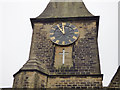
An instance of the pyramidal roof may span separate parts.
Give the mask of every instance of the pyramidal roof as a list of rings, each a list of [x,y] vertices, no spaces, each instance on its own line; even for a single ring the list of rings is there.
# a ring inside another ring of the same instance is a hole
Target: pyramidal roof
[[[57,18],[72,17],[82,17],[93,16],[87,9],[82,1],[83,0],[51,0],[44,11],[42,11],[44,12],[37,17],[38,18]]]

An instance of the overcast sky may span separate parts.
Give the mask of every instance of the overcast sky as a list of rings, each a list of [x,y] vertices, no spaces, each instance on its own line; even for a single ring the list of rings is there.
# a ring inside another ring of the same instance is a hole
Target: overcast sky
[[[13,74],[15,74],[25,63],[28,60],[30,48],[32,33],[32,29],[31,25],[30,18],[34,18],[41,14],[50,0],[2,0],[4,1],[0,1],[0,88],[7,87],[12,87],[13,81]],[[118,67],[118,0],[83,0],[85,4],[88,9],[93,15],[100,16],[100,20],[98,37],[99,53],[100,57],[101,69],[102,74],[104,74],[103,83],[104,86],[107,86],[115,73]]]

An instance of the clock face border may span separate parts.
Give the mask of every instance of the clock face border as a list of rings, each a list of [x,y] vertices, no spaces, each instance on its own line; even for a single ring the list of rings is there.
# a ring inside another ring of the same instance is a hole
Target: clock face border
[[[62,22],[60,23],[59,23],[55,25],[53,25],[50,31],[50,35],[48,36],[50,36],[50,40],[54,43],[58,45],[60,45],[64,46],[69,45],[73,43],[78,39],[79,35],[79,30],[76,28],[78,27],[76,27],[70,23],[66,22]],[[64,31],[63,29],[64,27]],[[56,36],[57,35],[59,36]]]

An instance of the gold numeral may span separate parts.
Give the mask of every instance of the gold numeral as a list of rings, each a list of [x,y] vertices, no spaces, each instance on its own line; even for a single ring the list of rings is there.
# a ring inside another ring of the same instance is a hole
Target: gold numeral
[[[56,42],[58,45],[59,41],[60,40],[56,40],[55,44]]]
[[[51,40],[54,40],[55,38],[56,37],[51,37]]]
[[[55,33],[50,33],[50,35],[53,35]]]
[[[77,29],[77,27],[74,27],[73,30]]]
[[[71,42],[73,41],[69,40],[70,43],[73,43]]]
[[[62,44],[65,45],[65,41],[63,41]]]
[[[77,37],[73,36],[73,39],[77,39]]]
[[[67,23],[62,23],[62,26],[65,26],[66,24]]]
[[[52,28],[52,30],[57,30],[54,28]]]
[[[74,32],[74,34],[78,34],[80,32]]]

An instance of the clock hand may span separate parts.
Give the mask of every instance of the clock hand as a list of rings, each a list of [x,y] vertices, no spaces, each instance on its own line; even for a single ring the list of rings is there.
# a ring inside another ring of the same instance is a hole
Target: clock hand
[[[65,28],[64,30],[65,23],[62,23],[63,33],[64,35],[65,33]]]
[[[59,25],[57,25],[59,29],[62,33],[64,33],[62,29],[61,29]]]

